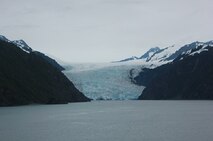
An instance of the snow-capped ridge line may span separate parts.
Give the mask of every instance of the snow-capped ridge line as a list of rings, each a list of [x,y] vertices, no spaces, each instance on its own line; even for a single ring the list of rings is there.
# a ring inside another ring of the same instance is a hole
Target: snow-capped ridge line
[[[0,40],[2,40],[8,42],[9,41],[5,36],[1,35],[0,36]]]
[[[27,53],[29,53],[33,52],[33,49],[23,40],[22,39],[18,40],[14,40],[12,41],[6,38],[5,36],[1,35],[0,36],[0,40],[12,43]]]
[[[28,53],[33,52],[33,49],[30,47],[28,45],[25,41],[21,39],[22,40],[15,40],[11,42],[13,43],[23,50],[24,51]]]
[[[186,53],[186,52],[190,52],[190,51],[199,47],[200,46],[208,45],[212,46],[213,44],[213,40],[212,40],[205,42],[201,42],[197,41],[184,45],[174,45],[166,47],[161,49],[158,47],[152,48],[148,50],[145,54],[140,57],[134,57],[139,59],[128,58],[117,62],[131,62],[136,61],[140,62],[144,64],[150,64],[150,66],[159,66],[165,64],[166,64],[173,61],[174,60],[179,56]],[[201,51],[208,51],[205,49]]]

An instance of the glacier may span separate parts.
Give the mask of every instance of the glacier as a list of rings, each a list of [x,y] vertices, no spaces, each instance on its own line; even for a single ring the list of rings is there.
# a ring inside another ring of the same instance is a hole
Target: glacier
[[[208,45],[213,46],[213,41],[203,42],[199,42],[198,41],[185,45],[177,45],[179,44],[174,45],[161,49],[157,47],[156,48],[152,48],[145,53],[145,54],[140,57],[135,57],[135,56],[118,61],[115,61],[111,63],[86,63],[78,64],[74,63],[66,64],[64,73],[74,84],[74,85],[88,97],[95,100],[122,100],[137,99],[142,92],[144,88],[143,86],[138,86],[131,82],[130,75],[131,72],[131,77],[137,76],[137,75],[141,70],[143,68],[148,68],[152,69],[165,64],[170,63],[176,58],[180,55],[186,53],[190,53],[193,49],[197,49],[201,45],[205,45],[204,48],[196,52],[194,53],[198,53],[204,51],[208,51],[205,48]]]
[[[74,85],[88,97],[94,100],[124,100],[137,99],[140,94],[141,94],[144,87],[142,86],[138,86],[132,83],[130,78],[130,70],[133,69],[135,70],[133,71],[135,76],[141,71],[141,63],[137,62],[133,63],[129,63],[94,63],[74,64],[70,64],[65,66],[66,71],[63,71],[66,76],[74,83]]]

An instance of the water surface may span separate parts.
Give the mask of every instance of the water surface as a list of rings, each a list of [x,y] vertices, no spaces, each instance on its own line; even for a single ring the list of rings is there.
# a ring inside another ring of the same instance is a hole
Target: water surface
[[[213,137],[212,131],[213,131],[213,101],[95,101],[97,102],[79,103],[75,103],[64,105],[40,105],[11,107],[4,107],[0,108],[0,140],[3,141],[202,141],[212,141]]]

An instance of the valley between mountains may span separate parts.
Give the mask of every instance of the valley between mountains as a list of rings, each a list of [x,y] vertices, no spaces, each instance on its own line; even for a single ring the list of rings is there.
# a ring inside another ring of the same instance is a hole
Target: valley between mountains
[[[195,42],[181,46],[175,46],[175,45],[161,49],[157,47],[151,49],[146,52],[140,57],[135,56],[110,63],[106,63],[74,64],[66,65],[64,73],[75,85],[80,90],[88,97],[94,100],[134,100],[138,99],[143,100],[147,99],[152,100],[203,100],[208,100],[213,99],[212,90],[213,92],[213,65],[211,60],[213,59],[213,41],[207,42]]]
[[[18,40],[12,41],[1,35],[0,38],[0,97],[0,106],[9,106],[31,104],[56,104],[74,102],[83,102],[93,100],[166,100],[190,100],[194,99],[199,100],[209,100],[213,99],[212,90],[213,92],[213,66],[212,62],[213,58],[213,41],[203,42],[195,42],[181,46],[175,46],[175,45],[163,48],[155,47],[150,49],[139,57],[135,56],[120,60],[107,63],[90,63],[76,64],[65,63],[59,64],[56,60],[49,57],[43,53],[34,50],[23,40]]]

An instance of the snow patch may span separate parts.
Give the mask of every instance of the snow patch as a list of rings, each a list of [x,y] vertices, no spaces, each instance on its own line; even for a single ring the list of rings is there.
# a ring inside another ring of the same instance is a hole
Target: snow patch
[[[33,51],[33,49],[28,46],[25,41],[21,40],[16,40],[12,41],[8,40],[5,36],[1,35],[0,36],[0,40],[5,41],[11,43],[12,43],[27,53],[29,53]]]
[[[201,52],[208,51],[207,47],[206,49],[207,45],[204,45],[202,48],[196,51],[189,54],[190,56],[194,56],[196,54],[200,54]]]
[[[31,48],[27,45],[25,41],[21,40],[15,40],[11,42],[16,45],[24,51],[28,53],[29,53],[33,51],[32,48]]]

